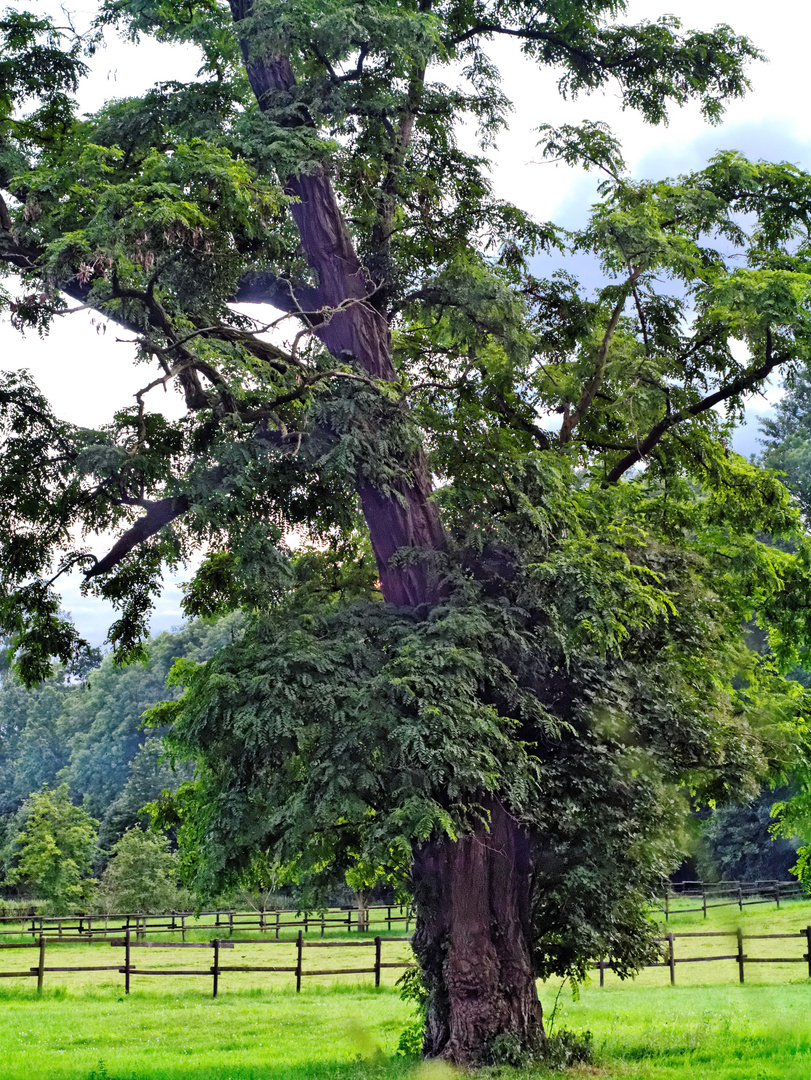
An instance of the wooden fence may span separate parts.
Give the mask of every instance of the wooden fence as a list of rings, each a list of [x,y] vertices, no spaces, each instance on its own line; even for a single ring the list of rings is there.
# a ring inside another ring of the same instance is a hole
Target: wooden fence
[[[206,942],[174,942],[141,940],[130,928],[123,937],[108,939],[64,936],[60,939],[41,934],[36,942],[0,943],[0,950],[37,950],[37,965],[22,969],[0,971],[0,978],[36,978],[38,992],[42,991],[47,973],[101,972],[114,971],[124,975],[124,991],[129,995],[133,977],[200,976],[212,979],[212,993],[215,998],[219,991],[222,977],[230,973],[260,973],[289,974],[298,994],[305,978],[319,976],[371,975],[379,987],[383,969],[409,968],[413,963],[401,960],[383,960],[383,946],[390,942],[410,941],[409,937],[375,937],[370,940],[338,941],[306,941],[301,928],[294,940],[278,941],[274,938],[242,938],[235,940],[216,938]],[[806,964],[811,979],[811,925],[800,930],[782,934],[744,934],[740,928],[734,931],[672,933],[660,939],[664,946],[664,960],[647,966],[669,968],[670,984],[676,984],[676,964],[731,962],[736,965],[739,982],[744,983],[746,964]],[[132,961],[138,949],[211,950],[211,963],[201,967],[167,967],[141,966]],[[123,949],[123,962],[117,957],[113,963],[87,965],[50,964],[48,954],[69,944],[79,943]],[[353,949],[372,948],[374,960],[366,966],[310,968],[305,966],[305,949]],[[246,945],[295,947],[295,964],[228,964],[222,953]],[[677,939],[734,939],[734,950],[708,956],[677,955]],[[745,950],[745,943],[766,940],[802,941],[806,950],[798,955],[774,957],[750,956]],[[602,959],[592,966],[599,971],[600,986],[604,985],[605,972],[613,969],[611,963]]]
[[[701,911],[706,919],[708,911],[718,907],[737,906],[741,912],[744,906],[768,903],[774,903],[778,909],[782,900],[803,898],[803,889],[798,881],[763,880],[750,882],[730,881],[711,883],[692,881],[669,883],[663,891],[662,906],[657,909],[664,913],[667,922],[671,916]],[[674,906],[674,901],[685,898],[695,899],[699,904],[692,907]]]
[[[38,964],[27,969],[0,972],[0,978],[17,978],[36,977],[38,993],[43,990],[45,974],[96,971],[116,971],[124,975],[125,994],[129,994],[133,976],[206,976],[213,980],[213,996],[217,997],[221,975],[228,972],[289,973],[295,977],[296,993],[300,992],[303,978],[315,976],[333,976],[365,974],[374,975],[374,986],[379,986],[382,969],[407,968],[414,965],[410,962],[382,960],[383,943],[409,941],[409,937],[393,937],[359,941],[305,941],[302,929],[294,942],[264,938],[231,940],[216,939],[206,942],[165,942],[141,940],[128,929],[125,936],[108,940],[96,939],[95,943],[124,949],[124,962],[97,965],[51,966],[47,964],[47,948],[54,949],[73,941],[87,942],[87,937],[52,939],[41,933],[36,943],[0,943],[0,950],[38,949]],[[212,964],[204,968],[142,967],[132,963],[132,951],[143,948],[183,950],[196,949],[212,949]],[[222,963],[220,952],[249,944],[268,946],[279,944],[296,946],[296,965],[239,965]],[[374,963],[370,966],[346,968],[304,968],[304,949],[349,949],[374,948]]]
[[[675,984],[676,965],[687,963],[733,961],[737,964],[739,983],[745,983],[745,964],[767,964],[806,963],[808,967],[808,977],[811,978],[811,925],[801,930],[782,934],[744,934],[740,928],[734,931],[671,933],[659,940],[666,944],[665,961],[645,966],[650,967],[669,967],[670,984]],[[735,938],[735,953],[709,956],[676,956],[676,938]],[[807,951],[798,956],[786,957],[753,957],[744,952],[744,941],[783,940],[796,941],[801,938],[805,943]],[[612,970],[612,964],[601,959],[594,967],[599,970],[600,986],[604,986],[604,974],[606,970]]]
[[[305,913],[298,917],[293,912],[276,910],[254,911],[218,910],[201,912],[196,915],[192,912],[176,912],[165,915],[146,915],[142,913],[82,914],[49,917],[36,915],[0,917],[0,924],[7,928],[0,930],[0,936],[16,936],[27,933],[37,938],[42,935],[60,939],[77,935],[83,938],[109,937],[132,931],[141,939],[148,934],[180,934],[184,942],[187,932],[202,930],[226,930],[230,938],[236,932],[255,931],[272,934],[278,941],[281,930],[293,929],[305,931],[320,930],[322,938],[327,930],[350,932],[355,928],[361,932],[368,932],[373,924],[383,927],[390,933],[395,924],[405,923],[405,933],[409,933],[414,917],[411,908],[395,905],[375,905],[367,908],[351,908],[331,909],[317,914]],[[197,922],[198,917],[209,921]],[[8,928],[11,923],[19,929]]]

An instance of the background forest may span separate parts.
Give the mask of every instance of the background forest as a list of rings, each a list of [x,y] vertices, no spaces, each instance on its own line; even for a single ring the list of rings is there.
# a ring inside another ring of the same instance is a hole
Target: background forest
[[[31,817],[31,794],[67,785],[71,805],[81,807],[92,824],[85,877],[102,875],[115,846],[130,829],[146,826],[146,816],[140,810],[165,789],[173,790],[189,775],[189,768],[173,770],[164,757],[159,733],[141,731],[142,712],[150,706],[172,695],[164,683],[169,669],[177,657],[203,662],[239,631],[240,616],[229,616],[213,622],[193,622],[174,633],[163,633],[150,642],[148,662],[116,668],[109,657],[90,656],[84,670],[77,672],[62,669],[35,689],[25,689],[17,678],[5,671],[0,688],[0,803],[4,892],[7,897],[40,897],[52,890],[16,878],[22,852],[20,837]],[[50,905],[63,906],[70,897],[64,894],[65,883],[60,883]],[[59,806],[47,808],[49,821],[59,816]],[[78,894],[73,898],[81,904],[90,897]]]

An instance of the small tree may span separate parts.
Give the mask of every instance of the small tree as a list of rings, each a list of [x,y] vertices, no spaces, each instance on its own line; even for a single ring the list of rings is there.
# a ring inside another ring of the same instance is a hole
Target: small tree
[[[89,816],[85,810],[71,803],[67,783],[52,790],[45,786],[27,799],[19,813],[20,828],[11,846],[10,859],[11,869],[5,881],[5,885],[18,885],[49,901],[54,911],[61,912],[86,902],[96,881],[91,877],[92,861],[96,848],[98,822]]]
[[[135,828],[126,832],[112,849],[112,858],[101,878],[101,899],[107,910],[146,912],[164,912],[177,907],[178,901],[177,870],[177,856],[170,851],[167,837]]]

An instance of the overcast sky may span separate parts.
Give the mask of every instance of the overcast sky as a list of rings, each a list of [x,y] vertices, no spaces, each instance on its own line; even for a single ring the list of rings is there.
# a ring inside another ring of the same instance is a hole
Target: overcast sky
[[[510,42],[498,43],[505,91],[515,104],[509,129],[500,139],[493,170],[497,192],[543,220],[553,220],[571,227],[584,223],[598,181],[560,164],[539,163],[534,131],[541,123],[576,123],[586,119],[606,120],[621,138],[631,172],[640,178],[668,176],[699,167],[718,149],[737,149],[754,158],[789,161],[811,168],[811,117],[806,92],[808,42],[811,38],[811,6],[796,0],[776,0],[771,4],[743,5],[732,0],[637,0],[629,5],[629,19],[653,19],[664,13],[675,13],[688,28],[704,29],[725,22],[747,35],[765,52],[770,62],[751,66],[752,92],[742,101],[730,104],[723,124],[710,129],[694,106],[673,114],[668,127],[650,128],[633,113],[620,111],[616,91],[571,102],[558,97],[554,72],[537,73]],[[63,319],[44,342],[34,337],[21,338],[4,322],[0,323],[0,368],[29,368],[58,415],[74,423],[91,426],[103,423],[115,409],[131,404],[133,394],[149,380],[147,369],[132,364],[133,345],[116,340],[127,335],[84,312]],[[157,80],[192,78],[198,65],[194,53],[145,41],[136,47],[111,36],[107,48],[98,52],[80,98],[82,107],[91,112],[109,98],[139,93]],[[95,644],[103,643],[112,613],[98,601],[81,598],[76,577],[63,580],[64,607],[71,611],[81,631]],[[170,581],[152,619],[153,633],[181,623],[178,583]],[[746,455],[757,451],[757,415],[768,411],[768,402],[760,397],[751,404],[748,426],[739,433],[735,448]],[[80,26],[97,8],[89,1],[70,5]],[[59,5],[51,0],[28,0],[31,8],[59,15]],[[181,404],[171,391],[163,398],[166,411],[177,414]]]

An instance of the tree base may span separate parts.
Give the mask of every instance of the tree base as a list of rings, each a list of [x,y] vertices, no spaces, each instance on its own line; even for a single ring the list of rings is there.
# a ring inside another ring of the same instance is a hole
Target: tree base
[[[533,967],[529,899],[529,848],[527,834],[499,802],[487,801],[482,803],[490,815],[489,830],[482,825],[456,842],[445,840],[425,845],[417,855],[413,869],[417,921],[413,944],[429,994],[423,1054],[462,1064],[485,1064],[509,1045],[511,1054],[535,1051],[545,1038]]]

